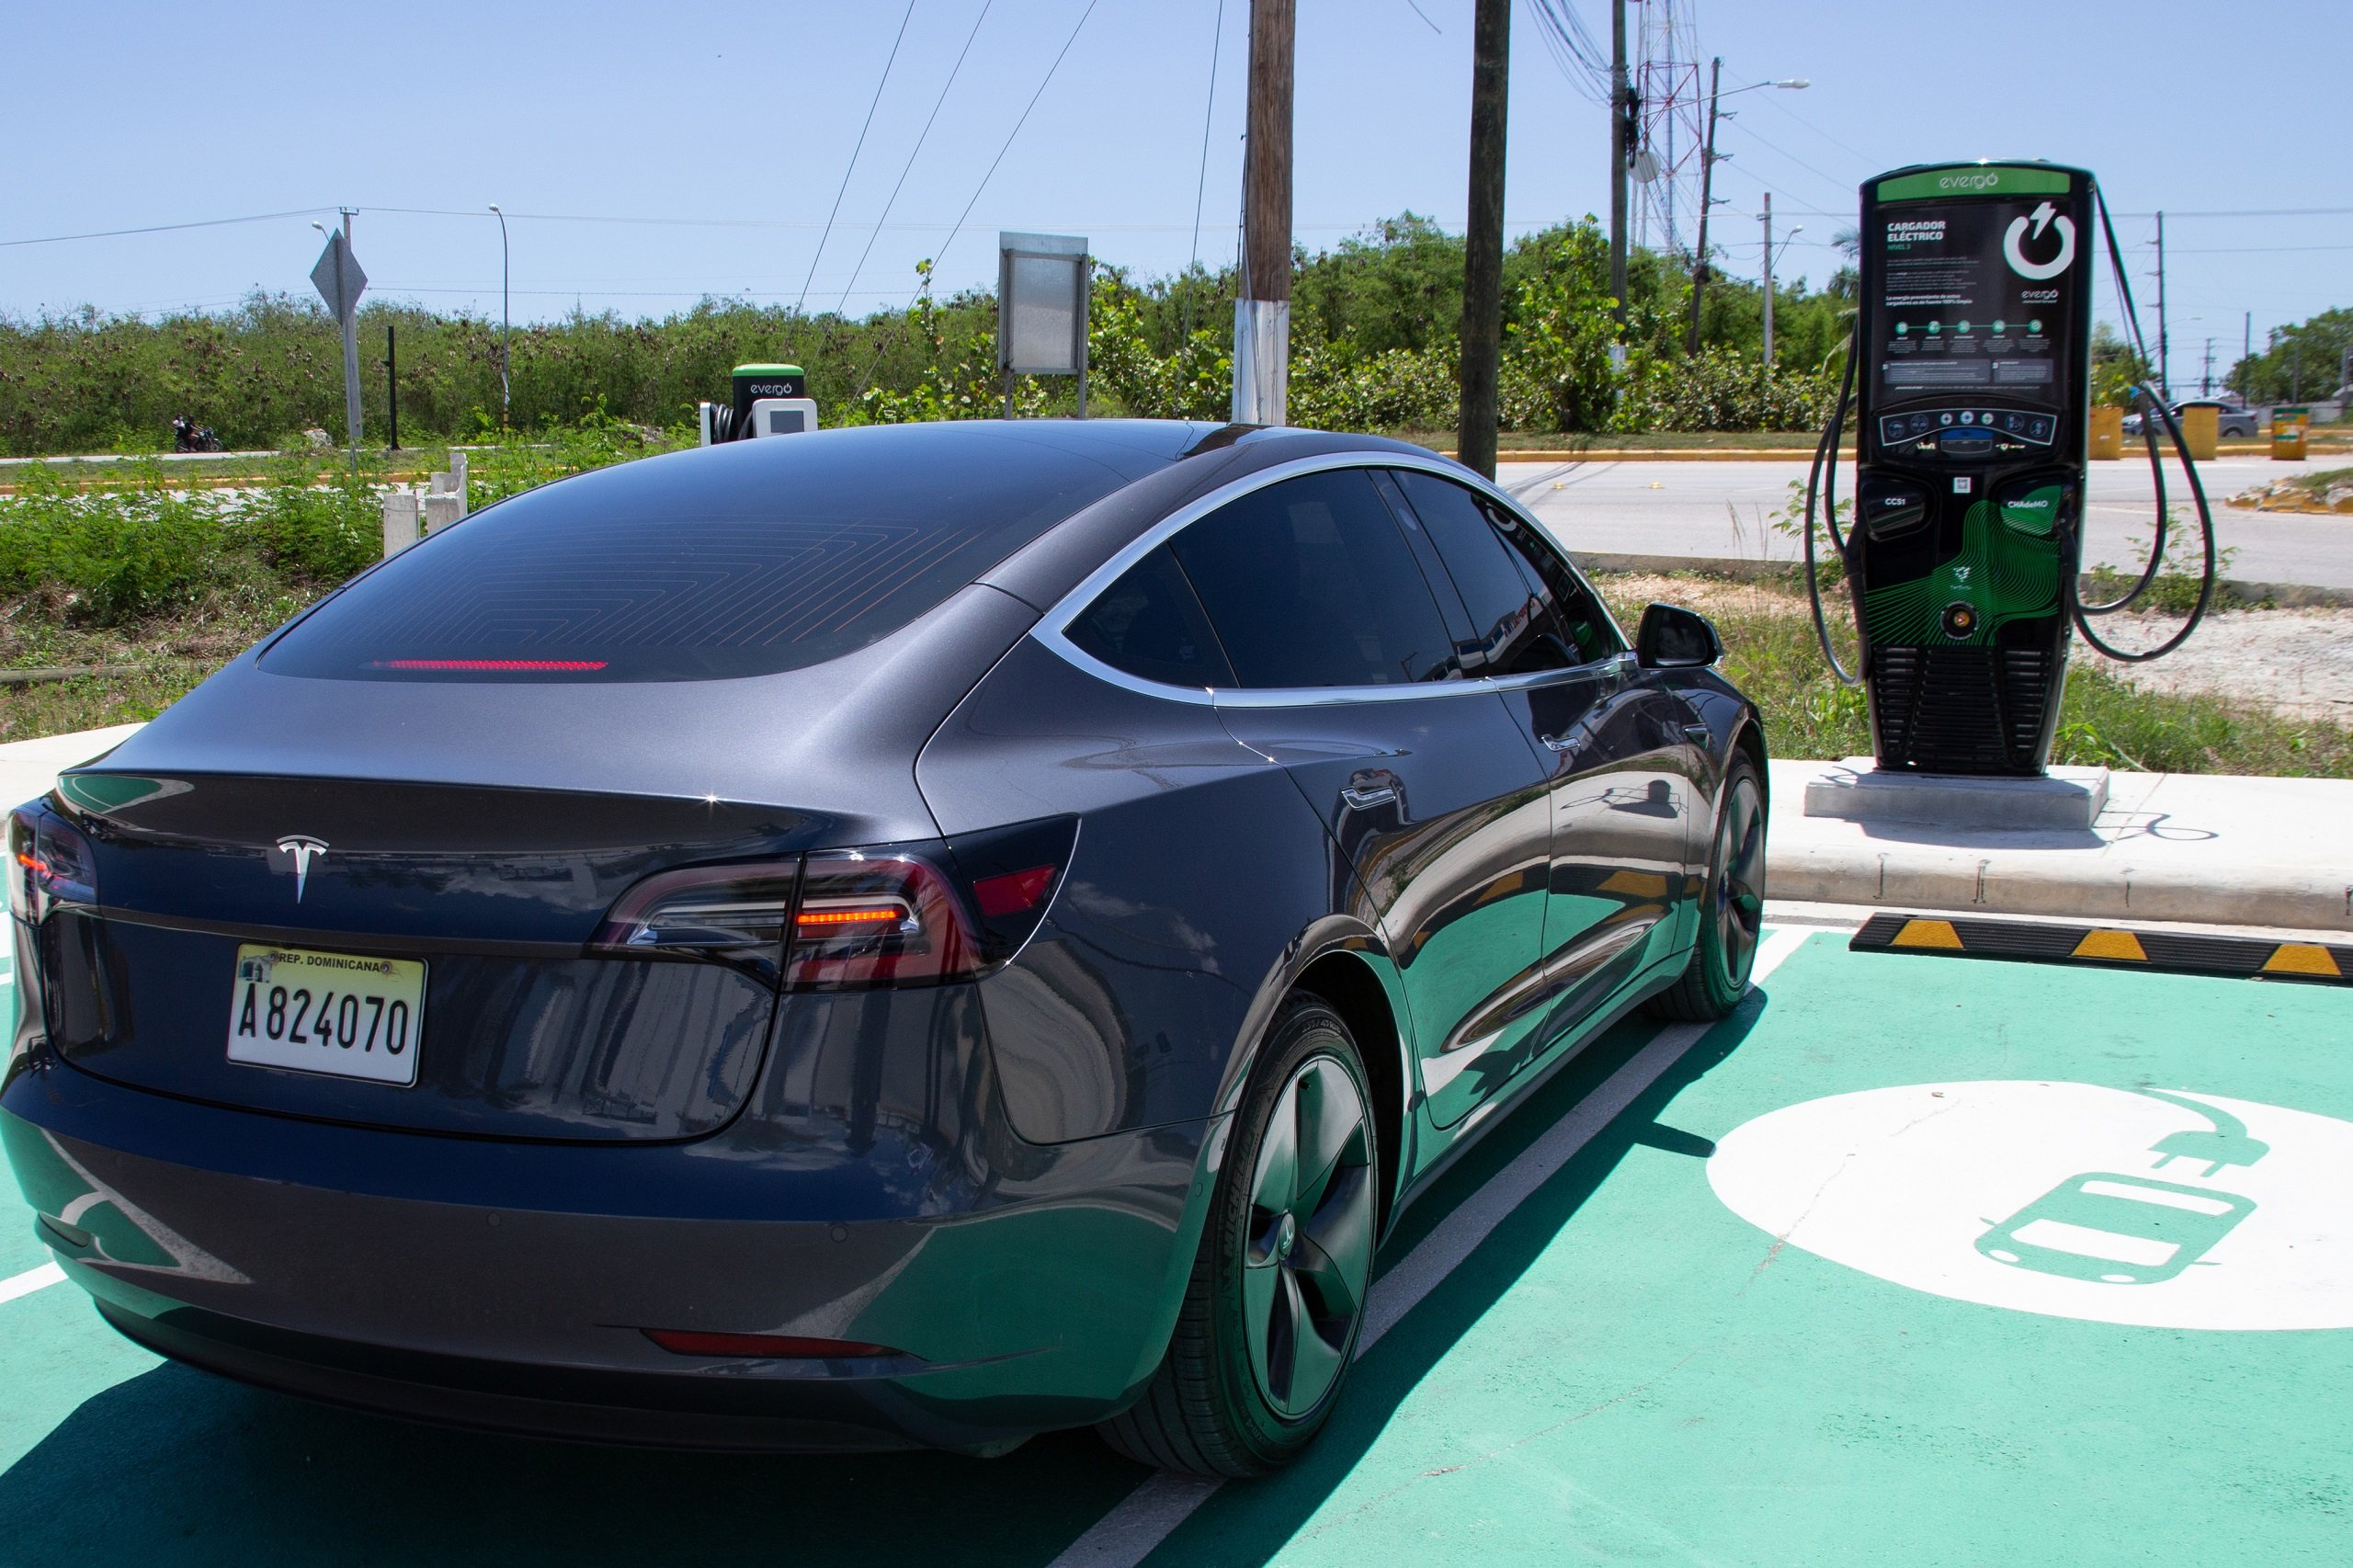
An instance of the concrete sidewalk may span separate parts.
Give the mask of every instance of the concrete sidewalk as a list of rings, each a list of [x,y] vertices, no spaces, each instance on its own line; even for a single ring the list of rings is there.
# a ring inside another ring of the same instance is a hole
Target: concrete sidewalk
[[[2353,781],[2260,777],[2111,773],[2107,808],[2088,830],[2026,831],[1948,828],[1928,823],[1857,822],[1803,814],[1807,782],[1849,772],[1846,763],[1772,761],[1768,882],[1772,898],[1824,903],[2338,932],[2353,930]]]
[[[0,812],[45,793],[54,787],[58,772],[104,754],[142,726],[135,723],[4,744],[0,744]]]

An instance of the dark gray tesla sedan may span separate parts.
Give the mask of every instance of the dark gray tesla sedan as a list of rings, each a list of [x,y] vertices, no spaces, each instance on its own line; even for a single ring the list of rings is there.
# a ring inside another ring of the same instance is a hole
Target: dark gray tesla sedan
[[[1593,591],[1508,496],[1443,458],[1380,438],[1176,423],[1040,422],[858,428],[666,455],[560,482],[486,509],[359,575],[10,821],[11,894],[22,1008],[0,1096],[0,1131],[46,1243],[120,1333],[167,1357],[255,1384],[397,1415],[533,1434],[705,1448],[1003,1449],[1039,1431],[1089,1424],[1146,1462],[1230,1476],[1267,1471],[1306,1446],[1340,1396],[1383,1228],[1496,1114],[1630,1008],[1719,1017],[1745,990],[1762,899],[1764,756],[1756,709],[1711,668],[1722,649],[1700,617],[1653,605],[1631,649]]]

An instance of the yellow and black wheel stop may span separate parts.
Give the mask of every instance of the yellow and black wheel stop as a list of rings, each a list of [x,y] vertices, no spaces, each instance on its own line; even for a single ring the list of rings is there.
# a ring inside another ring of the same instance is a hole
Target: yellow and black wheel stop
[[[2353,985],[2353,946],[2101,926],[1886,914],[1874,915],[1849,942],[1850,950],[2142,969],[2168,972]]]

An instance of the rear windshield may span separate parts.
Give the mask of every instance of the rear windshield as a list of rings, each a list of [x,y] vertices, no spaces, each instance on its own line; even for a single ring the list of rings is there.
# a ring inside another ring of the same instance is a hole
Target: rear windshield
[[[873,642],[930,610],[1046,528],[1124,483],[1127,477],[1083,455],[1004,435],[932,426],[786,437],[624,464],[517,495],[415,546],[328,600],[263,654],[261,668],[285,675],[355,679],[576,682],[700,679],[767,674],[823,663]]]

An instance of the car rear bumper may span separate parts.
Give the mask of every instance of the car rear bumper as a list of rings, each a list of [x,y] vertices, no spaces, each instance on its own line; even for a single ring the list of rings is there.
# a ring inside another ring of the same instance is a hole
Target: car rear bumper
[[[324,1125],[178,1101],[99,1081],[59,1063],[17,1076],[0,1103],[0,1132],[46,1242],[114,1327],[161,1354],[247,1382],[384,1414],[558,1437],[698,1448],[831,1450],[915,1446],[987,1449],[1040,1430],[1086,1424],[1120,1409],[1148,1379],[1168,1338],[1198,1240],[1205,1121],[1044,1148],[989,1138],[999,1163],[956,1189],[978,1196],[949,1210],[910,1172],[894,1203],[892,1169],[813,1171],[803,1182],[747,1135],[651,1148],[495,1144]],[[857,1340],[900,1354],[841,1358],[710,1358],[673,1354],[646,1336],[652,1328]]]

